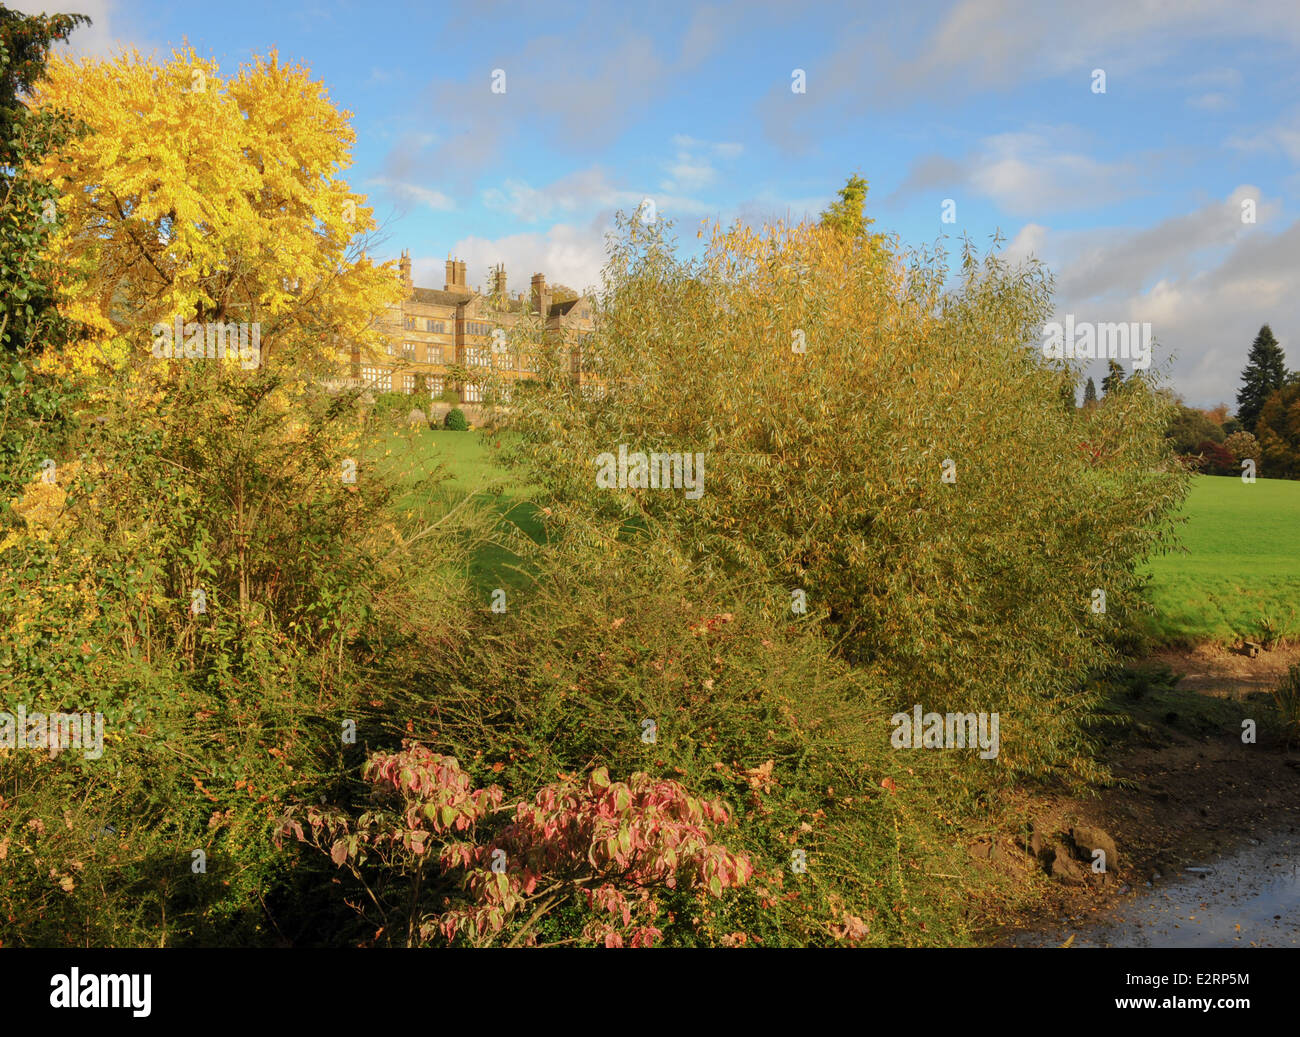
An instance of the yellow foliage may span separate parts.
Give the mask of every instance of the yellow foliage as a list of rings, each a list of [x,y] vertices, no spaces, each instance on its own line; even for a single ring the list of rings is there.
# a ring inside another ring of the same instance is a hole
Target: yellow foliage
[[[360,248],[361,237],[375,228],[372,208],[340,176],[352,163],[350,113],[336,109],[323,86],[302,65],[281,63],[274,51],[224,78],[217,65],[186,47],[161,66],[131,50],[107,60],[52,58],[34,101],[42,107],[63,109],[89,130],[45,161],[37,172],[61,188],[59,232],[51,238],[51,259],[61,270],[61,310],[90,328],[90,337],[66,355],[49,357],[50,364],[86,373],[126,365],[166,381],[172,362],[153,357],[154,326],[183,322],[257,323],[261,330],[261,364],[278,363],[288,374],[319,376],[336,363],[340,345],[362,344],[378,336],[374,317],[402,291],[391,265],[375,266]],[[237,369],[238,360],[226,359],[226,370]]]
[[[0,553],[25,542],[40,541],[58,552],[58,569],[66,582],[44,584],[24,597],[21,610],[9,617],[8,639],[15,645],[25,642],[30,624],[40,615],[52,611],[75,619],[79,623],[88,623],[95,611],[95,585],[84,570],[85,558],[81,551],[69,544],[70,532],[66,523],[68,488],[83,470],[81,462],[72,461],[58,467],[55,481],[47,482],[39,475],[25,486],[21,497],[11,503],[11,509],[23,522],[23,528],[9,531],[0,541]],[[104,476],[103,465],[91,465],[91,474],[98,479]],[[11,578],[18,579],[20,574],[13,571]]]
[[[47,542],[57,539],[56,534],[59,528],[59,521],[63,514],[67,495],[65,487],[70,479],[76,476],[80,466],[74,461],[60,468],[55,482],[47,482],[39,475],[26,485],[22,497],[11,504],[11,510],[24,521],[24,532],[11,531],[0,543],[0,552],[21,540],[23,533]]]

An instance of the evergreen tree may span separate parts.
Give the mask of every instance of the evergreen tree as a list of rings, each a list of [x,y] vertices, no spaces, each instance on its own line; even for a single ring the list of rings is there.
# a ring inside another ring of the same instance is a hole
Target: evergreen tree
[[[1242,387],[1236,397],[1238,408],[1237,416],[1244,430],[1254,433],[1264,404],[1273,393],[1282,387],[1286,380],[1285,357],[1268,324],[1264,324],[1260,329],[1250,349],[1247,366],[1242,373]]]
[[[1072,377],[1064,377],[1061,382],[1060,391],[1062,406],[1067,414],[1073,414],[1077,411],[1076,396],[1076,383]]]
[[[1089,377],[1086,382],[1083,399],[1084,408],[1097,403],[1097,390],[1093,378]]]
[[[1104,396],[1108,397],[1123,386],[1125,378],[1122,366],[1115,359],[1109,359],[1108,364],[1108,373],[1103,379],[1101,388]]]

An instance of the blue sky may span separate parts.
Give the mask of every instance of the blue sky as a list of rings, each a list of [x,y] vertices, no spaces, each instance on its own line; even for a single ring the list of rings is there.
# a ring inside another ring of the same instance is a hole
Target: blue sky
[[[309,65],[338,105],[353,112],[358,137],[351,183],[369,194],[385,231],[380,259],[411,250],[418,285],[441,287],[446,254],[467,260],[470,283],[485,283],[488,265],[505,262],[512,291],[524,290],[533,271],[578,288],[597,282],[612,214],[652,197],[691,252],[699,221],[816,216],[853,171],[870,181],[867,208],[877,227],[917,245],[968,234],[982,247],[1000,230],[1011,258],[1035,254],[1057,275],[1056,309],[1081,321],[1149,321],[1175,388],[1193,405],[1232,404],[1249,343],[1262,323],[1269,322],[1293,365],[1300,368],[1300,3],[1122,0],[1056,4],[1001,0],[949,3],[504,4],[481,0],[455,5],[330,0],[202,3],[146,0],[69,0],[96,21],[73,38],[77,52],[99,56],[126,45],[161,58],[186,41],[228,70],[269,49]],[[1242,199],[1256,201],[1256,223],[1242,223]],[[940,222],[945,198],[956,203],[956,223]],[[505,94],[492,92],[493,70],[505,70]],[[806,93],[790,89],[795,68],[806,73]],[[1094,92],[1093,69],[1105,71],[1105,93]],[[39,11],[46,4],[10,1],[10,6]]]

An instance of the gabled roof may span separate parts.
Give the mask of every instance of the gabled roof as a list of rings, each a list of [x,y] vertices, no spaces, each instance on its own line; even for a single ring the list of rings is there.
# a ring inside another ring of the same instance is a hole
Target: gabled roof
[[[552,317],[561,316],[565,316],[577,305],[580,300],[576,298],[553,304],[549,307],[548,316]]]

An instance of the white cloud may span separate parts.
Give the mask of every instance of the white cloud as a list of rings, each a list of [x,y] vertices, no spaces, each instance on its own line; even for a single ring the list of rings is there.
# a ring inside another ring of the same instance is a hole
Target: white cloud
[[[1239,88],[1243,81],[1243,76],[1237,69],[1223,66],[1193,72],[1181,81],[1183,86],[1190,88],[1216,88],[1222,90],[1234,90]]]
[[[1211,92],[1188,99],[1188,104],[1197,109],[1209,112],[1221,112],[1229,110],[1236,105],[1223,93]]]
[[[1253,132],[1232,135],[1225,143],[1227,147],[1246,152],[1283,153],[1295,164],[1300,165],[1300,115],[1295,115],[1278,123]]]
[[[835,50],[808,65],[808,94],[792,98],[787,81],[774,84],[761,103],[761,117],[768,138],[790,151],[804,150],[845,116],[883,108],[892,112],[921,99],[946,103],[953,95],[966,98],[988,91],[1004,91],[1047,80],[1070,79],[1083,97],[1089,96],[1091,70],[1100,66],[1107,72],[1111,93],[1131,89],[1135,81],[1165,86],[1187,81],[1187,53],[1202,45],[1218,48],[1242,41],[1261,41],[1270,49],[1300,46],[1300,5],[1293,0],[1261,0],[1245,5],[1229,0],[1091,0],[1086,4],[1045,4],[1038,0],[962,0],[954,4],[925,3],[898,6],[894,11],[874,12],[870,29],[848,22],[837,29]],[[1234,70],[1213,66],[1202,71],[1201,94],[1234,89],[1240,80]]]
[[[1017,214],[1072,207],[1085,207],[1114,200],[1132,192],[1136,171],[1129,162],[1104,163],[1087,154],[1066,152],[1044,136],[1027,133],[1011,133],[988,138],[984,143],[984,151],[973,160],[969,182],[975,190],[993,199],[1006,211]]]
[[[114,0],[78,0],[64,4],[51,3],[47,0],[6,0],[5,6],[27,15],[60,12],[84,14],[91,18],[92,25],[79,27],[73,31],[67,44],[56,44],[51,53],[79,58],[101,58],[133,46],[145,51],[156,49],[151,45],[145,46],[140,35],[124,24],[120,5]]]
[[[1255,226],[1240,223],[1240,199],[1261,197],[1254,185],[1241,185],[1225,199],[1148,227],[1056,232],[1035,223],[1024,226],[1006,248],[1010,259],[1033,253],[1046,260],[1057,276],[1054,304],[1058,319],[1071,312],[1078,320],[1151,322],[1157,346],[1155,365],[1173,356],[1169,372],[1173,386],[1193,405],[1233,404],[1250,342],[1261,325],[1269,322],[1286,350],[1288,329],[1300,326],[1300,220],[1281,227],[1281,204],[1261,201]],[[1293,367],[1300,361],[1300,352],[1293,338],[1288,359]],[[1096,377],[1104,373],[1104,361],[1089,372]]]
[[[1099,206],[1131,196],[1140,190],[1138,168],[1132,160],[1105,162],[1080,149],[1090,143],[1086,135],[1071,127],[1064,126],[1002,134],[985,138],[973,153],[957,161],[938,155],[925,156],[914,162],[902,184],[885,202],[892,205],[916,194],[937,189],[954,190],[965,187],[996,202],[1004,211],[1016,215]]]
[[[710,153],[719,158],[726,159],[735,159],[743,153],[743,145],[736,142],[709,142],[681,134],[675,134],[672,140],[673,146],[684,151]]]
[[[482,193],[483,204],[489,208],[507,212],[516,219],[526,223],[532,223],[580,212],[637,206],[644,195],[614,187],[602,167],[594,166],[567,175],[543,187],[535,187],[523,179],[509,178],[501,188],[487,188]]]
[[[1007,243],[1004,249],[1004,255],[1011,261],[1018,261],[1033,256],[1041,259],[1044,245],[1050,232],[1048,228],[1040,224],[1028,223]]]
[[[688,196],[676,193],[671,186],[659,191],[635,190],[615,185],[601,166],[593,166],[567,175],[543,187],[536,187],[522,179],[507,179],[503,186],[485,189],[481,197],[485,207],[506,212],[523,223],[535,223],[565,216],[602,214],[607,219],[615,210],[634,211],[646,197],[652,199],[661,214],[672,218],[683,215],[697,215],[714,211],[717,207]]]
[[[675,160],[664,164],[670,178],[660,182],[663,190],[696,190],[710,185],[717,180],[717,171],[708,160],[694,157],[689,152],[678,152]]]
[[[385,177],[376,177],[366,181],[368,186],[377,186],[385,189],[400,203],[426,206],[436,211],[453,211],[456,207],[454,200],[439,191]]]
[[[562,283],[579,290],[600,285],[600,273],[606,257],[604,231],[599,223],[589,225],[557,224],[546,231],[515,234],[493,239],[472,236],[456,242],[451,253],[466,262],[467,279],[472,286],[485,282],[488,269],[499,263],[505,264],[508,280],[508,291],[512,294],[529,291],[532,274],[545,273],[548,283]],[[445,280],[444,257],[415,257],[413,261],[413,276],[417,285],[441,287]]]
[[[607,145],[675,88],[676,78],[686,74],[714,45],[707,31],[687,41],[677,59],[664,52],[656,31],[636,32],[625,26],[615,33],[606,26],[579,24],[558,33],[536,37],[493,60],[507,72],[506,93],[493,94],[487,74],[468,80],[434,79],[425,94],[428,105],[450,128],[443,141],[425,157],[424,166],[439,169],[443,176],[468,187],[484,171],[501,162],[512,140],[524,131],[540,132],[567,151],[594,151]],[[400,163],[404,156],[397,154],[389,160]]]
[[[1149,68],[1163,63],[1178,53],[1182,43],[1199,40],[1218,42],[1225,39],[1258,38],[1300,42],[1300,7],[1291,0],[1262,0],[1245,6],[1228,0],[1185,0],[1177,4],[1128,0],[1095,0],[1088,4],[1045,8],[1038,0],[963,0],[951,8],[914,61],[900,53],[899,64],[907,66],[908,78],[918,83],[935,77],[977,85],[1004,85],[1025,79],[1072,74],[1095,65],[1111,70]],[[1211,81],[1235,85],[1234,70],[1214,67],[1201,73]]]
[[[743,145],[733,142],[709,142],[679,134],[673,137],[673,145],[678,149],[674,160],[662,164],[669,177],[660,184],[662,189],[670,191],[680,190],[693,191],[712,185],[718,178],[718,172],[713,163],[714,159],[733,160],[743,154]]]

